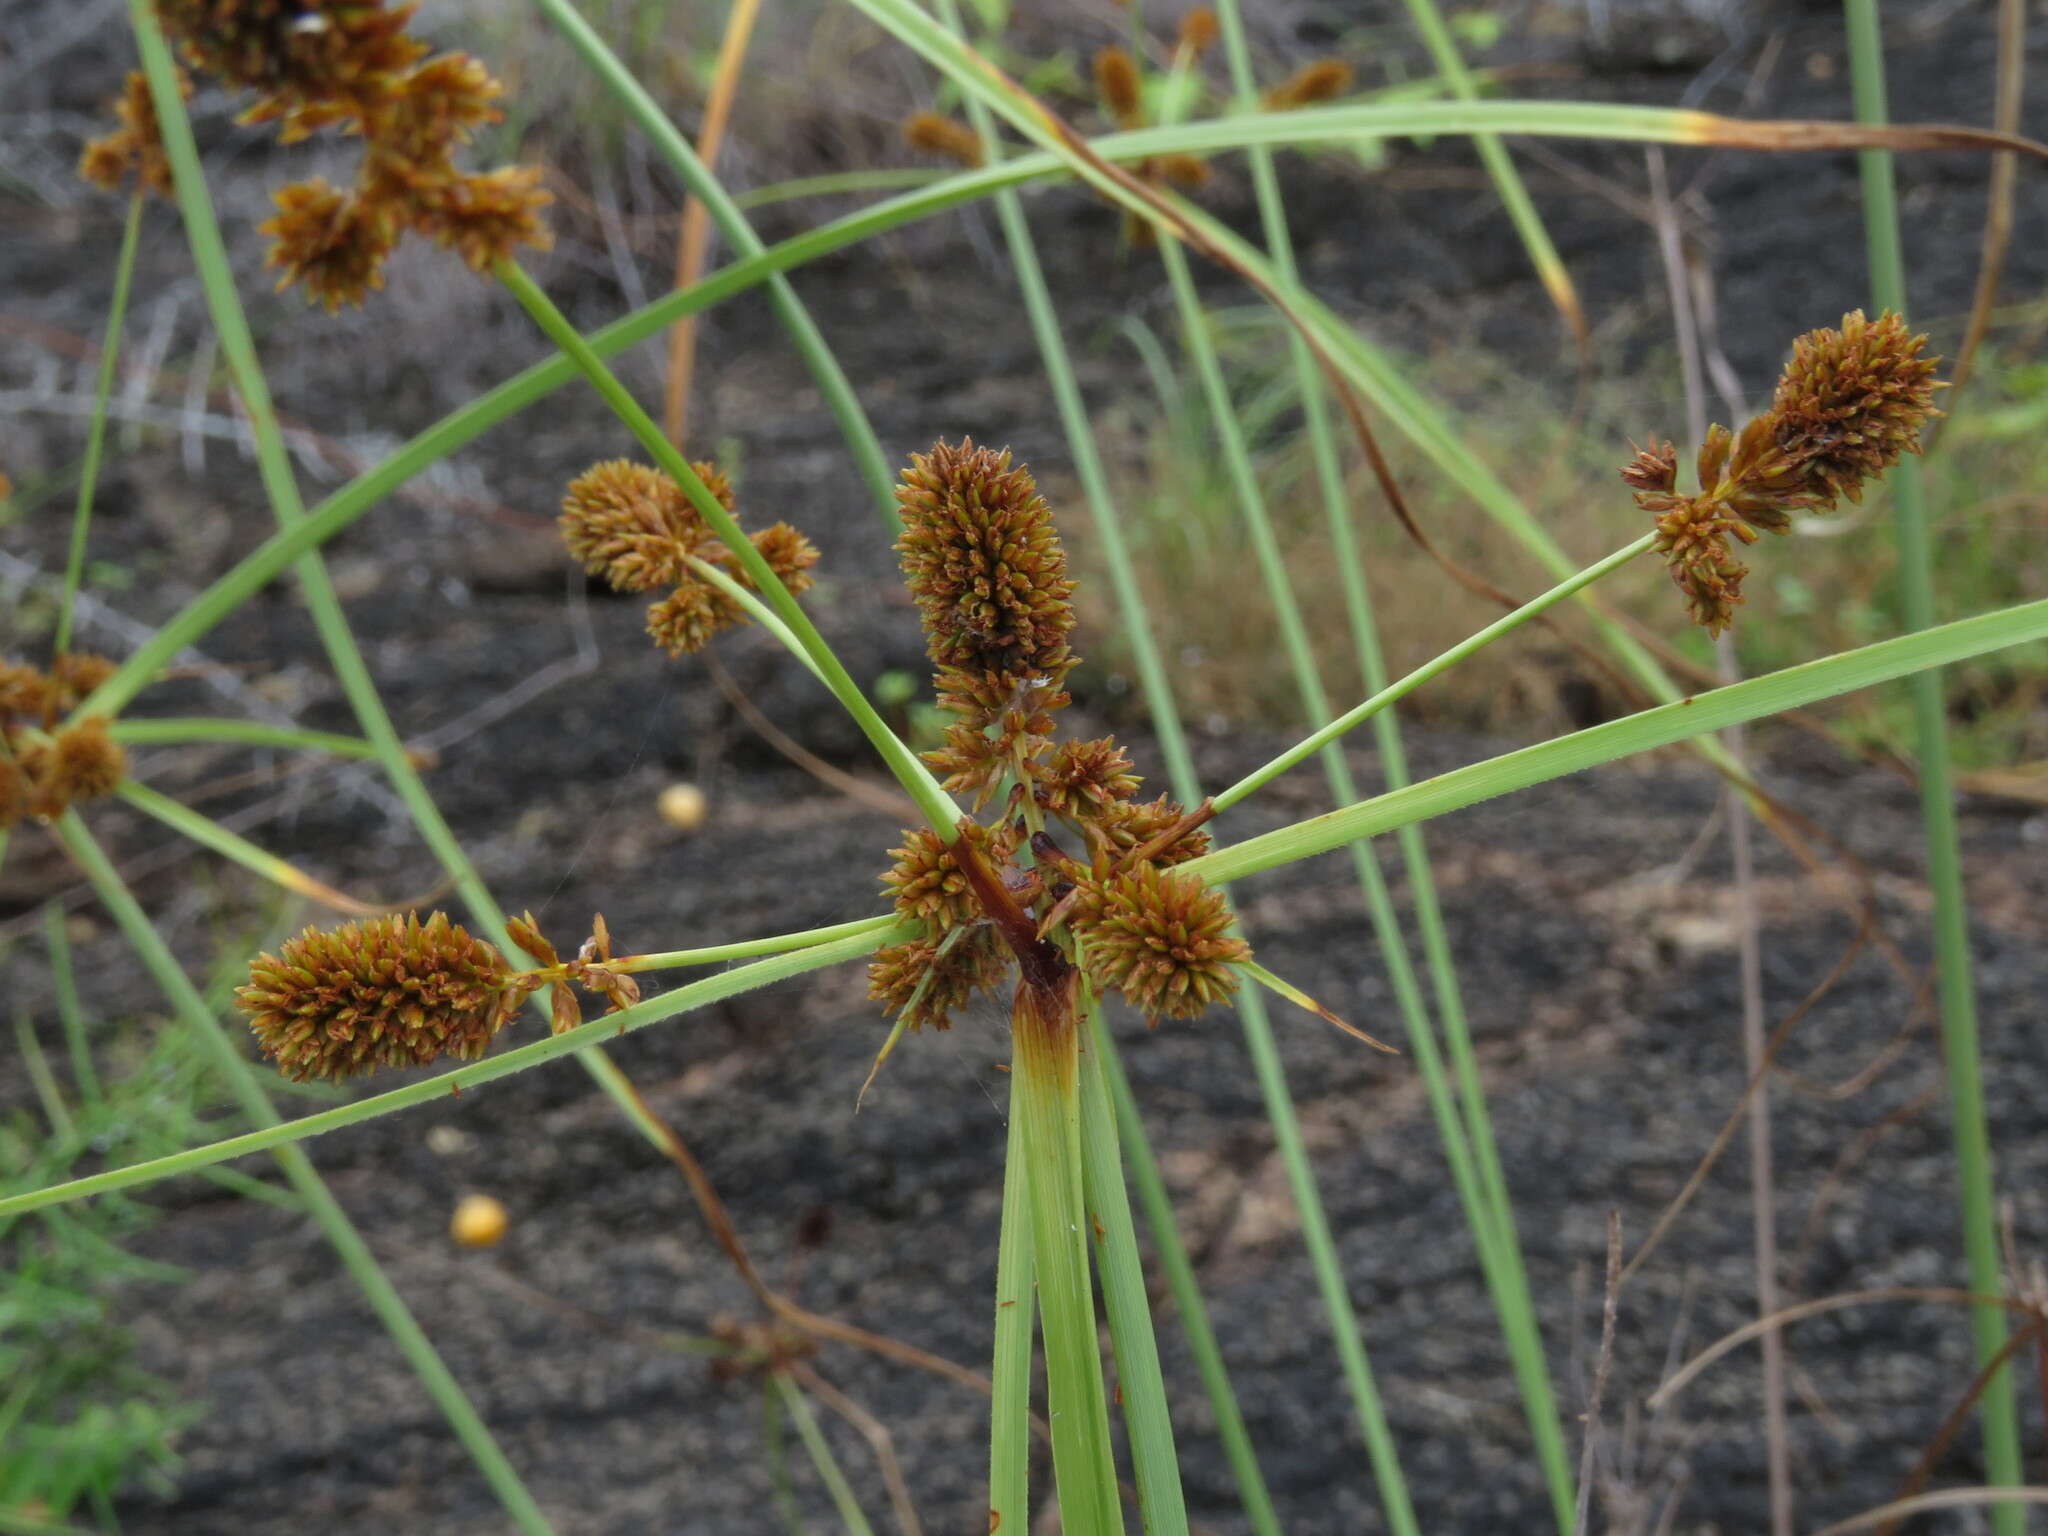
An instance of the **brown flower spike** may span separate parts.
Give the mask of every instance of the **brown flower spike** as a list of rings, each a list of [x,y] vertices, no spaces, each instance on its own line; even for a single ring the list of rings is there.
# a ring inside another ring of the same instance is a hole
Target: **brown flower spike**
[[[1831,509],[1843,498],[1858,503],[1866,484],[1921,447],[1920,431],[1938,413],[1932,404],[1938,360],[1922,356],[1927,337],[1909,334],[1899,316],[1888,311],[1871,323],[1860,310],[1844,316],[1840,330],[1821,328],[1798,339],[1768,411],[1749,422],[1738,435],[1717,424],[1710,429],[1696,459],[1700,493],[1688,497],[1678,492],[1675,448],[1653,441],[1620,471],[1639,507],[1656,515],[1655,549],[1663,556],[1695,622],[1716,635],[1731,624],[1748,568],[1735,557],[1731,542],[1754,543],[1760,533],[1786,533],[1794,510]]]
[[[436,912],[423,924],[415,913],[347,924],[326,933],[312,927],[251,963],[250,980],[234,994],[262,1049],[292,1079],[343,1078],[383,1068],[425,1065],[446,1054],[467,1061],[482,1056],[522,995],[498,951]]]

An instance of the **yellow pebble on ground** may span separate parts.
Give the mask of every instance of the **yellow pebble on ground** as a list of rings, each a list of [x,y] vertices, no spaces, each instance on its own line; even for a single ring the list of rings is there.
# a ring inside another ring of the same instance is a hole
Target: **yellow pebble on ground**
[[[500,1242],[508,1227],[509,1219],[505,1208],[497,1199],[481,1194],[470,1194],[463,1197],[456,1206],[450,1224],[451,1237],[463,1246],[488,1247]]]
[[[657,803],[658,812],[665,821],[682,831],[694,831],[702,825],[706,816],[707,801],[703,791],[693,784],[677,783],[669,786],[660,793]]]

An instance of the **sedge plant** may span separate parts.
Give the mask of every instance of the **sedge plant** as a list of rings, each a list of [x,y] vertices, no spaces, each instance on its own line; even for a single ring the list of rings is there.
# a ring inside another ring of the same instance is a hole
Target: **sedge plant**
[[[1315,707],[1328,722],[1212,799],[1141,798],[1134,762],[1116,739],[1061,736],[1074,632],[1073,589],[1053,512],[1026,469],[999,448],[941,441],[911,461],[894,493],[897,548],[932,666],[945,742],[919,754],[897,739],[800,602],[821,552],[781,521],[747,532],[717,465],[683,457],[605,359],[660,326],[842,242],[1064,168],[1108,194],[1179,257],[1177,240],[1254,276],[1340,391],[1363,388],[1425,439],[1438,428],[1383,374],[1384,363],[1233,236],[1165,201],[1161,156],[1336,133],[1311,110],[1254,112],[1205,126],[1128,127],[1120,154],[1153,174],[1125,176],[984,77],[968,98],[1053,146],[1045,155],[998,161],[741,262],[595,336],[575,329],[519,257],[547,243],[546,196],[528,169],[461,170],[456,151],[497,110],[498,84],[467,55],[433,55],[406,30],[411,12],[368,3],[310,11],[318,25],[280,27],[264,6],[134,3],[145,71],[122,98],[120,131],[87,159],[89,175],[176,194],[249,419],[280,530],[122,665],[67,654],[10,665],[0,703],[0,826],[46,825],[88,876],[194,1035],[224,1047],[218,1024],[87,829],[91,805],[127,780],[120,711],[166,658],[295,560],[365,739],[470,905],[469,927],[442,912],[378,915],[302,934],[254,962],[236,1000],[254,1043],[288,1078],[341,1079],[460,1062],[438,1074],[287,1122],[237,1078],[256,1131],[0,1198],[0,1221],[273,1149],[395,1332],[523,1529],[548,1525],[312,1173],[299,1142],[575,1054],[633,1118],[636,1099],[596,1048],[604,1039],[792,975],[866,958],[870,994],[894,1025],[877,1046],[877,1070],[905,1035],[940,1029],[978,992],[1007,1005],[1013,1070],[992,1381],[989,1529],[1023,1531],[1034,1517],[1028,1453],[1034,1330],[1043,1347],[1054,1491],[1068,1532],[1127,1529],[1111,1404],[1121,1407],[1139,1522],[1150,1532],[1188,1531],[1172,1417],[1126,1191],[1123,1142],[1138,1126],[1102,1023],[1108,998],[1181,1029],[1218,1003],[1272,994],[1374,1042],[1259,963],[1224,894],[1231,881],[1418,823],[1460,805],[1784,709],[2048,635],[2048,601],[2024,603],[1738,683],[1219,846],[1212,820],[1486,645],[1633,560],[1662,558],[1694,623],[1718,633],[1742,602],[1740,549],[1786,527],[1790,510],[1832,507],[1914,452],[1933,409],[1934,362],[1897,314],[1856,315],[1800,339],[1770,408],[1739,430],[1711,433],[1685,490],[1673,449],[1653,439],[1621,471],[1651,528],[1349,710]],[[560,526],[568,555],[618,588],[649,595],[649,638],[680,659],[737,623],[759,624],[852,716],[921,816],[878,861],[888,910],[824,928],[675,951],[617,955],[600,917],[568,959],[529,917],[504,924],[400,746],[319,565],[318,547],[396,484],[575,376],[610,405],[641,458],[605,453],[566,489]],[[284,138],[345,128],[364,148],[355,184],[285,187],[267,230],[283,280],[329,310],[371,300],[391,251],[407,234],[437,241],[501,284],[561,355],[441,423],[309,514],[302,508],[213,223],[166,32],[191,67],[257,94],[252,121],[277,123]],[[964,85],[967,63],[950,34],[899,0],[862,3]],[[1512,1286],[1512,1229],[1495,1174],[1473,1173],[1474,1222]],[[1381,1436],[1373,1469],[1391,1524],[1420,1529],[1401,1482],[1398,1446]],[[1440,131],[1512,128],[1515,117],[1460,103]],[[807,1408],[779,1376],[771,1385],[808,1449],[820,1444]],[[508,1050],[497,1039],[540,1000],[546,1037]],[[669,969],[738,963],[650,996],[641,978]],[[1097,1329],[1099,1288],[1118,1387],[1110,1392]],[[849,1488],[826,1473],[848,1528],[863,1528]],[[1655,136],[1657,120],[1572,121]],[[1697,113],[1661,131],[1700,133]]]

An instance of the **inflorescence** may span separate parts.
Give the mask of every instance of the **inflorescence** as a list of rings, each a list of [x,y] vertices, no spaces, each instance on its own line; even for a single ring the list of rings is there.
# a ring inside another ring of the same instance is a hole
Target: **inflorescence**
[[[651,635],[672,657],[697,652],[721,629],[748,622],[745,610],[729,593],[704,575],[704,566],[712,567],[747,589],[754,585],[746,570],[707,523],[680,485],[662,471],[623,459],[597,463],[568,486],[558,524],[566,548],[591,574],[603,577],[616,591],[636,593],[670,588],[669,595],[651,607],[646,624]],[[806,536],[787,523],[779,522],[750,536],[754,547],[792,595],[810,588],[819,552]],[[727,513],[735,512],[736,500],[727,477],[707,460],[691,467]]]
[[[950,846],[928,827],[907,830],[882,881],[899,916],[922,924],[921,937],[880,950],[870,968],[870,994],[911,1027],[942,1027],[974,993],[994,988],[1014,968],[1014,945],[978,890],[969,865],[999,883],[1007,898],[1064,946],[1097,987],[1118,992],[1150,1016],[1188,1017],[1231,993],[1250,948],[1235,933],[1222,897],[1195,876],[1170,870],[1207,850],[1209,837],[1176,803],[1135,799],[1140,780],[1114,739],[1053,741],[1056,713],[1070,702],[1063,683],[1078,660],[1070,648],[1073,585],[1049,509],[1028,471],[1000,453],[966,442],[914,456],[897,494],[904,529],[896,547],[925,631],[940,708],[954,717],[941,747],[924,755],[948,790],[971,795],[978,810],[1004,792],[1002,816],[992,827],[964,818]],[[1078,853],[1061,848],[1048,826],[1063,826],[1078,837]]]
[[[126,754],[110,735],[107,718],[95,714],[63,729],[56,723],[111,675],[115,664],[102,656],[71,652],[57,658],[47,674],[22,662],[0,661],[0,832],[28,817],[48,819],[60,816],[72,803],[110,795],[126,774]]]
[[[273,240],[267,264],[282,269],[279,289],[297,284],[330,312],[382,287],[384,264],[407,230],[432,239],[480,271],[524,245],[545,248],[552,239],[539,211],[551,201],[536,169],[517,166],[476,173],[458,169],[454,156],[478,127],[500,121],[502,86],[472,55],[456,52],[429,57],[430,47],[407,34],[416,6],[387,7],[386,0],[158,0],[158,17],[190,65],[232,88],[258,93],[243,122],[276,122],[280,141],[289,144],[329,128],[361,140],[364,151],[353,186],[339,189],[318,177],[279,188],[275,216],[261,227]],[[89,144],[79,165],[82,176],[112,191],[132,173],[145,189],[170,196],[172,179],[147,81],[131,72],[115,109],[121,128]]]
[[[1731,539],[1749,545],[1765,532],[1785,534],[1797,509],[1832,510],[1842,498],[1859,503],[1865,486],[1908,454],[1921,452],[1920,432],[1932,417],[1938,360],[1921,356],[1928,337],[1909,334],[1899,315],[1886,311],[1873,323],[1859,310],[1844,316],[1840,330],[1821,328],[1799,338],[1767,412],[1751,420],[1738,435],[1717,424],[1710,429],[1697,457],[1698,495],[1678,493],[1676,448],[1652,439],[1620,473],[1640,507],[1656,515],[1656,546],[1685,597],[1693,620],[1716,636],[1731,624],[1748,568],[1734,555]]]

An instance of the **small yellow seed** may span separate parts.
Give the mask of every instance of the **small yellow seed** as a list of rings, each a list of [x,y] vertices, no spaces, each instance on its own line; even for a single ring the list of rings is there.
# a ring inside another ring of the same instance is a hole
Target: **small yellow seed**
[[[657,803],[658,812],[665,821],[680,830],[688,832],[698,829],[706,819],[707,801],[703,791],[693,784],[677,783],[669,786],[660,793]]]
[[[498,1243],[508,1230],[509,1220],[505,1207],[495,1198],[480,1194],[468,1194],[458,1202],[450,1221],[450,1234],[457,1243],[471,1247],[490,1247]]]

